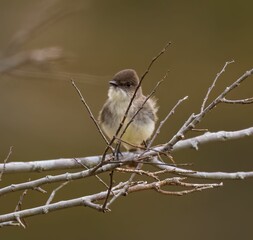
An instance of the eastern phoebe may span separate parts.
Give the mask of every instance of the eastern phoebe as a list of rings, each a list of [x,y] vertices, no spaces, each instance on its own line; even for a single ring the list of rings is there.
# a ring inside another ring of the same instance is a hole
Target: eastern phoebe
[[[111,138],[115,135],[118,128],[123,118],[127,108],[139,82],[138,76],[135,70],[130,69],[126,69],[121,71],[117,73],[109,83],[110,85],[108,93],[108,98],[104,105],[99,114],[99,121],[102,129],[109,138]],[[130,124],[122,138],[122,140],[133,145],[138,147],[142,145],[144,141],[148,140],[151,136],[155,128],[155,123],[157,119],[156,113],[157,111],[156,102],[151,98],[146,101],[143,107],[140,111],[135,117],[132,123]],[[126,125],[131,119],[132,117],[141,106],[146,98],[142,93],[141,86],[137,92],[129,111],[123,127],[121,129],[120,133],[123,131]],[[122,141],[122,145],[128,150],[133,150],[137,148],[123,142]]]

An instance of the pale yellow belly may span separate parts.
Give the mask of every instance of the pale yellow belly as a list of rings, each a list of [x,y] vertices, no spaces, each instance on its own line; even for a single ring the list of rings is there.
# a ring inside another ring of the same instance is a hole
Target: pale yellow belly
[[[122,140],[136,146],[140,146],[143,142],[150,138],[154,130],[155,126],[154,122],[150,120],[150,121],[144,124],[136,123],[137,122],[132,122],[127,129],[122,138]],[[103,130],[109,138],[112,138],[115,134],[117,130],[120,123],[116,124],[114,125],[116,126],[108,126],[102,125]],[[129,150],[129,149],[134,148],[126,143],[122,143],[125,148]],[[126,125],[129,120],[127,119],[126,119],[125,123],[120,132],[121,134],[124,129]],[[119,133],[118,138],[120,135]]]

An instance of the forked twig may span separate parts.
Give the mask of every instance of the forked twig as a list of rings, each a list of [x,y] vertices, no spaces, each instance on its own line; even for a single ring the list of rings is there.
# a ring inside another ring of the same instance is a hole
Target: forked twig
[[[206,103],[211,92],[215,86],[216,83],[219,78],[222,74],[223,73],[225,72],[227,65],[232,64],[230,63],[234,63],[234,60],[230,61],[227,61],[220,72],[218,73],[217,74],[212,84],[208,89],[206,96],[204,98],[203,102],[201,106],[201,113],[204,110]]]
[[[69,183],[69,181],[63,183],[62,184],[53,190],[48,199],[45,205],[49,205],[52,201],[55,196],[57,191],[58,191]]]
[[[28,189],[26,189],[21,195],[17,204],[15,208],[14,212],[17,212],[23,210],[21,209],[23,202],[23,200],[28,191]],[[18,216],[16,218],[17,222],[18,220],[19,225],[23,227],[24,228],[28,227],[27,226],[27,225],[24,219],[23,219]]]
[[[202,111],[197,114],[192,114],[188,119],[186,122],[180,129],[171,139],[164,147],[164,151],[171,151],[171,150],[176,143],[183,138],[186,133],[190,130],[196,127],[197,124],[200,123],[207,113],[209,112],[220,103],[221,103],[225,96],[230,92],[237,87],[246,79],[251,75],[253,74],[253,69],[252,69],[248,71],[247,71],[240,77],[228,87],[226,87],[222,93],[218,96],[207,106]]]
[[[16,206],[14,211],[16,212],[21,210],[21,207],[23,203],[23,200],[25,196],[27,193],[28,189],[27,189],[25,190],[24,190],[22,194],[21,194],[18,202]]]

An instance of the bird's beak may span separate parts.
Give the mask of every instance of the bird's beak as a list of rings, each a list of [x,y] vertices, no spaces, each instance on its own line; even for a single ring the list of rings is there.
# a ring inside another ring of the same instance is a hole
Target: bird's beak
[[[108,82],[110,83],[109,84],[112,86],[117,87],[118,85],[116,81],[112,80]]]

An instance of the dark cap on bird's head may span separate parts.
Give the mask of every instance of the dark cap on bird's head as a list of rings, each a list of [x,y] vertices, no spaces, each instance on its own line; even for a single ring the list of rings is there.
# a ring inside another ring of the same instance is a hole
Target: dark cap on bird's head
[[[131,69],[125,69],[115,74],[113,78],[109,83],[113,88],[119,88],[128,93],[133,93],[138,85],[139,81],[139,78],[135,70]],[[142,94],[141,88],[140,87],[136,95]]]

